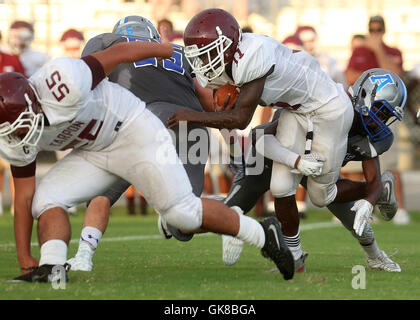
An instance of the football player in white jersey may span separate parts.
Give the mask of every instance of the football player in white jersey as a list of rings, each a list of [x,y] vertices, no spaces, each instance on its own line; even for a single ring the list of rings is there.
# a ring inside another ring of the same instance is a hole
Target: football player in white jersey
[[[282,224],[284,235],[294,239],[298,237],[299,219],[295,199],[295,193],[303,174],[308,176],[307,188],[310,199],[316,206],[323,207],[337,199],[337,181],[342,163],[346,153],[347,137],[353,118],[352,104],[342,85],[334,82],[321,68],[318,61],[306,52],[292,50],[270,37],[242,32],[236,19],[226,11],[219,9],[209,9],[201,12],[191,19],[184,32],[185,54],[204,87],[217,87],[229,83],[239,86],[241,90],[234,108],[223,112],[201,113],[185,110],[179,110],[167,121],[172,126],[176,126],[182,120],[211,127],[232,129],[236,128],[243,129],[247,126],[258,104],[284,109],[279,118],[276,138],[288,151],[286,164],[274,163],[270,189],[275,198],[276,214]],[[293,252],[296,260],[301,257],[302,251]]]
[[[126,89],[105,79],[121,62],[133,62],[155,57],[161,64],[174,53],[169,43],[130,42],[118,44],[80,59],[58,58],[48,63],[28,79],[17,73],[0,74],[0,156],[10,163],[15,185],[15,236],[18,259],[23,274],[13,281],[46,282],[54,280],[53,271],[57,265],[63,270],[67,257],[67,246],[71,236],[70,225],[66,210],[79,203],[85,202],[108,189],[119,177],[125,179],[143,193],[149,204],[157,210],[168,222],[181,229],[192,230],[200,227],[216,233],[233,235],[261,249],[263,255],[273,260],[285,279],[292,279],[294,271],[293,257],[282,236],[280,224],[274,219],[268,219],[260,223],[215,200],[201,199],[194,195],[186,173],[178,157],[170,135],[160,120],[145,108],[145,103]],[[54,165],[35,188],[36,157],[40,150],[64,150],[69,148],[74,150]],[[30,248],[31,232],[34,218],[38,220],[38,237],[41,255],[39,263],[32,257]]]

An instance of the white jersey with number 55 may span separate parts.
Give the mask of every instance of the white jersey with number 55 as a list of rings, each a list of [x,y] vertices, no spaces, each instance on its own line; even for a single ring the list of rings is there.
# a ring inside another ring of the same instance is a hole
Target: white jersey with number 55
[[[95,80],[95,67],[89,64],[89,60],[65,58],[57,58],[48,63],[32,76],[29,80],[34,87],[39,97],[46,124],[41,138],[36,148],[10,148],[5,141],[0,142],[0,156],[4,158],[14,166],[24,166],[34,161],[38,152],[42,150],[51,151],[78,148],[85,150],[98,151],[110,145],[120,129],[144,111],[146,105],[133,94],[124,88],[105,79]]]

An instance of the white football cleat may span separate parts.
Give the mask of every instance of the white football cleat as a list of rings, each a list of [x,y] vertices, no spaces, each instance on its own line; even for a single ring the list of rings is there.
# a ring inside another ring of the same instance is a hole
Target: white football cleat
[[[243,249],[243,241],[228,235],[222,235],[222,243],[223,261],[225,265],[230,266],[235,264],[239,259]]]
[[[377,202],[378,207],[381,214],[384,220],[389,221],[394,218],[394,217],[397,212],[398,208],[398,204],[396,199],[395,190],[395,178],[391,172],[385,171],[381,176],[381,180],[383,188],[381,195]]]
[[[399,209],[398,209],[396,214],[393,220],[394,224],[399,225],[406,225],[410,223],[410,217],[408,213],[405,209],[401,208]]]
[[[401,269],[399,265],[395,262],[391,260],[383,250],[381,250],[379,255],[377,257],[373,258],[366,257],[366,261],[369,267],[373,269],[383,270],[389,272],[401,272]]]
[[[243,249],[243,241],[229,235],[222,235],[222,258],[225,265],[230,266],[235,264],[239,259]],[[229,209],[234,210],[238,215],[242,215],[243,211],[238,206],[234,206]]]
[[[87,242],[81,241],[79,245],[79,248],[77,253],[74,258],[69,259],[67,262],[70,266],[70,270],[73,271],[92,271],[93,267],[93,265],[92,258],[95,251]]]

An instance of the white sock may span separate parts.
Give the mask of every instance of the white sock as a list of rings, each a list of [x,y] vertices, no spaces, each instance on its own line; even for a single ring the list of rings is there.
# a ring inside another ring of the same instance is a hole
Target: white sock
[[[67,244],[63,240],[53,239],[54,240],[49,240],[44,243],[40,248],[41,256],[39,263],[40,266],[45,264],[54,265],[63,265],[66,263],[67,253]]]
[[[295,260],[299,259],[302,256],[303,252],[301,247],[300,238],[300,230],[298,230],[298,233],[294,236],[289,237],[284,235],[283,235],[285,242],[289,248],[293,255],[294,259]]]
[[[376,240],[375,240],[369,245],[362,245],[362,247],[369,258],[373,258],[377,257],[380,253],[381,250],[379,248],[376,242]]]
[[[94,251],[97,247],[101,238],[102,238],[102,232],[96,228],[91,226],[87,226],[82,229],[81,236],[79,243],[79,247],[81,242],[85,242],[89,244]]]
[[[260,248],[264,247],[265,241],[265,235],[264,230],[259,222],[247,216],[243,215],[239,215],[240,221],[239,231],[236,237],[241,240],[250,244],[255,247]]]

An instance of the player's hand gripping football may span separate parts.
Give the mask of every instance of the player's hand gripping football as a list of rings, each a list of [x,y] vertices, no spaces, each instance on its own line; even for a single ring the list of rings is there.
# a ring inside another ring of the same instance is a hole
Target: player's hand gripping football
[[[357,201],[356,201],[351,210],[356,212],[353,228],[356,234],[360,236],[362,235],[365,227],[368,221],[371,217],[371,215],[373,211],[373,206],[369,201],[362,199]]]
[[[312,154],[306,154],[301,156],[300,155],[295,164],[295,168],[294,172],[304,174],[302,175],[315,177],[322,174],[322,171],[325,160],[321,156],[314,154],[310,153]]]
[[[217,89],[214,94],[213,107],[214,112],[219,112],[232,109],[236,102],[237,101],[240,90],[237,86],[229,84],[226,84]]]

